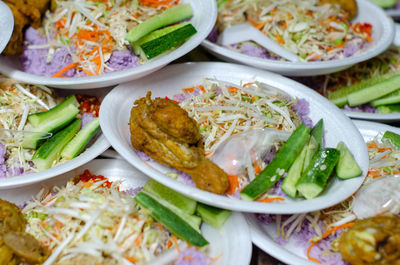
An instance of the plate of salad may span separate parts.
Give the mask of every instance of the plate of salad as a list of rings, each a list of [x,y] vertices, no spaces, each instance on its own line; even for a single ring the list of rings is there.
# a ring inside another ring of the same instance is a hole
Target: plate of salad
[[[20,43],[15,43],[15,49],[6,49],[7,53],[0,58],[0,72],[20,81],[62,88],[93,88],[110,86],[142,77],[155,71],[192,50],[208,35],[214,25],[216,17],[216,2],[211,0],[202,1],[178,0],[154,1],[150,0],[106,1],[95,1],[83,0],[79,1],[65,0],[59,0],[47,5],[49,9],[43,13],[43,19],[24,27],[24,31],[20,33]]]
[[[100,130],[98,114],[102,97],[104,91],[86,91],[80,90],[81,92],[74,91],[67,93],[54,90],[42,85],[34,85],[26,84],[1,76],[0,103],[0,189],[7,189],[45,180],[73,169],[93,159],[107,149],[110,145]]]
[[[389,49],[376,57],[364,62],[359,63],[344,71],[327,75],[313,77],[295,78],[298,81],[316,90],[327,98],[339,107],[342,108],[346,115],[352,118],[369,120],[384,121],[396,121],[400,119],[400,115],[399,86],[396,80],[399,78],[399,67],[400,47],[392,45]]]
[[[387,49],[394,36],[394,30],[393,21],[379,8],[370,2],[362,0],[358,1],[339,2],[310,0],[311,1],[287,1],[282,5],[272,1],[237,1],[219,1],[219,16],[217,24],[213,32],[202,44],[207,50],[223,60],[245,64],[290,76],[308,76],[324,74],[335,72],[345,69],[356,63],[372,58]],[[226,46],[219,45],[219,35],[231,26],[245,23],[260,29],[268,38],[277,43],[298,57],[298,61],[288,61],[268,51],[253,41],[244,41]]]
[[[307,209],[316,209],[337,203],[351,195],[362,182],[367,170],[368,158],[363,140],[351,121],[338,109],[317,93],[287,78],[245,66],[223,63],[188,63],[170,66],[151,80],[141,80],[134,84],[119,85],[105,97],[100,110],[100,122],[103,132],[115,150],[130,163],[152,178],[175,190],[204,203],[227,209],[251,212],[303,212]],[[325,158],[326,151],[335,157],[338,153],[335,148],[342,141],[348,152],[351,164],[355,165],[354,178],[343,180],[329,178],[334,169],[336,158],[329,163],[313,161],[309,165],[326,164],[322,168],[325,173],[321,185],[304,181],[305,187],[311,187],[310,192],[304,191],[309,200],[297,196],[296,186],[299,175],[286,181],[291,192],[284,193],[282,187],[282,177],[299,171],[288,172],[295,160],[304,161],[306,149],[310,148],[308,161],[315,152]]]
[[[252,232],[253,242],[259,247],[276,258],[288,264],[359,264],[341,250],[346,248],[344,244],[348,244],[340,236],[361,222],[358,216],[362,216],[364,225],[373,231],[376,226],[378,220],[366,215],[365,211],[360,211],[360,205],[364,209],[373,209],[372,213],[384,216],[383,218],[388,218],[385,222],[389,223],[392,217],[389,212],[396,214],[396,210],[388,206],[386,210],[382,210],[379,201],[375,195],[385,199],[395,185],[391,184],[389,189],[379,192],[379,194],[367,193],[368,201],[361,201],[357,193],[346,200],[335,206],[319,211],[294,215],[271,215],[265,214],[247,215]],[[368,175],[360,191],[369,185],[376,187],[383,181],[399,174],[399,161],[400,146],[398,141],[400,137],[400,132],[399,128],[383,124],[356,120],[355,123],[363,136],[367,146],[370,160]],[[358,253],[358,262],[364,261],[366,265],[375,262],[391,263],[383,249],[388,246],[382,245],[381,252],[377,249],[376,245],[379,241],[373,235],[369,251],[361,249]],[[376,260],[360,260],[372,253],[376,254]],[[375,236],[382,231],[377,227]],[[386,239],[390,241],[390,235],[386,235]],[[395,221],[400,222],[395,214]],[[342,259],[346,255],[346,262]],[[394,260],[399,259],[394,255]]]
[[[14,225],[22,223],[23,230],[32,237],[29,242],[33,242],[45,251],[38,253],[23,248],[23,244],[13,248],[13,240],[8,240],[10,258],[22,262],[27,256],[37,258],[35,263],[56,264],[85,264],[95,262],[99,264],[173,264],[180,265],[193,263],[223,265],[233,264],[244,265],[250,262],[252,245],[246,221],[242,214],[207,206],[183,196],[148,178],[125,161],[118,159],[97,159],[81,167],[40,184],[0,192],[0,211],[11,209],[10,202],[19,205],[22,209],[12,209]],[[18,222],[20,218],[27,220]]]
[[[0,24],[1,26],[0,31],[1,32],[0,39],[0,55],[2,51],[3,51],[7,44],[11,36],[13,29],[13,22],[14,22],[12,13],[9,7],[3,2],[1,2],[0,5],[0,11],[1,17]]]

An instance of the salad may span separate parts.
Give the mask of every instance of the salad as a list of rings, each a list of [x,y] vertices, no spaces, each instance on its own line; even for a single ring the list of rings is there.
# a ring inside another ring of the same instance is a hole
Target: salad
[[[152,100],[149,93],[145,98],[138,99],[131,111],[130,126],[132,146],[137,150],[140,157],[146,160],[153,159],[174,168],[167,175],[204,190],[218,194],[224,194],[232,197],[265,202],[282,201],[289,197],[296,197],[298,190],[307,200],[316,197],[324,188],[329,177],[337,164],[336,170],[340,178],[358,177],[362,171],[343,142],[336,148],[323,148],[323,120],[314,125],[308,116],[308,102],[301,99],[293,99],[282,91],[259,82],[235,84],[215,79],[205,79],[201,84],[183,89],[183,94],[175,95],[171,98],[157,98]],[[313,183],[306,175],[318,174],[317,165],[325,165],[321,183]],[[347,160],[349,168],[353,166],[351,175],[342,174],[342,160]],[[183,135],[177,141],[177,127]],[[311,160],[315,154],[323,160]],[[225,172],[215,169],[215,164]],[[164,127],[163,122],[168,123],[168,129]],[[176,102],[179,107],[167,100]],[[192,135],[187,141],[183,138]],[[175,124],[176,119],[183,121]],[[228,185],[224,186],[226,177]],[[192,125],[194,120],[198,125]],[[303,167],[305,159],[307,166]],[[207,161],[199,157],[204,156]],[[168,119],[170,113],[174,114]],[[211,181],[208,176],[213,176]],[[183,151],[186,155],[182,156]]]
[[[284,245],[290,242],[296,246],[303,249],[303,253],[309,260],[317,263],[337,265],[350,263],[343,260],[342,255],[345,248],[339,247],[340,237],[342,233],[354,225],[360,222],[360,215],[365,213],[370,209],[375,209],[374,214],[380,217],[393,214],[399,221],[397,214],[398,209],[396,205],[392,208],[388,207],[387,209],[371,207],[359,203],[360,194],[356,194],[339,204],[330,208],[315,212],[292,215],[277,215],[261,214],[256,216],[259,222],[272,228],[271,232],[276,230],[276,234],[272,236],[277,244]],[[377,180],[383,180],[393,175],[400,174],[400,146],[399,142],[400,136],[390,132],[385,132],[384,134],[380,133],[373,139],[367,143],[370,162],[368,174],[360,190],[362,190],[370,184],[375,185]],[[381,264],[392,264],[390,263],[385,263],[386,255],[381,253],[387,250],[375,248],[373,243],[370,248],[364,251],[359,257],[359,262],[361,262],[361,256],[366,256],[374,251],[381,252],[376,259]],[[375,202],[374,196],[385,197],[381,192],[378,194],[364,193],[368,200],[363,202],[373,206]],[[377,219],[370,219],[371,215],[363,215],[364,222]],[[368,264],[365,263],[349,262],[352,264]]]
[[[217,41],[218,33],[234,25],[248,23],[260,30],[271,39],[279,44],[292,53],[300,57],[304,62],[336,60],[359,54],[372,40],[371,35],[373,30],[371,25],[367,23],[352,23],[350,16],[355,11],[344,10],[337,4],[316,0],[300,1],[302,0],[278,2],[272,1],[260,1],[235,0],[231,1],[219,1],[219,13],[216,32],[208,37],[210,41]],[[268,51],[254,42],[246,41],[229,46],[229,48],[247,55],[274,60],[283,60],[278,56]]]
[[[190,18],[193,14],[190,4],[181,4],[179,0],[153,1],[149,0],[105,1],[96,1],[82,0],[78,1],[64,0],[52,1],[52,9],[47,11],[41,27],[37,29],[31,27],[26,30],[24,52],[20,58],[25,72],[39,75],[57,77],[74,77],[93,76],[111,72],[119,71],[138,66],[179,45],[197,32],[190,22],[171,25]]]
[[[367,61],[358,64],[344,71],[327,75],[314,77],[301,78],[297,78],[297,80],[314,89],[329,99],[335,104],[345,110],[361,112],[380,113],[391,113],[400,111],[398,96],[399,93],[397,83],[391,85],[387,82],[396,78],[399,72],[400,64],[399,62],[400,48],[393,46],[380,55]],[[375,95],[371,95],[370,91],[377,90],[381,83],[383,88],[382,93]]]
[[[0,88],[0,174],[1,178],[17,176],[41,171],[65,162],[75,157],[81,153],[100,129],[98,122],[98,114],[100,103],[97,98],[81,95],[72,95],[64,98],[57,96],[53,90],[41,85],[32,85],[20,83],[1,76]],[[71,148],[70,153],[66,152],[68,144]],[[63,156],[61,153],[62,149],[66,149]],[[72,144],[79,148],[73,148]]]
[[[27,202],[22,211],[28,223],[26,231],[39,240],[51,253],[45,264],[85,264],[89,262],[93,264],[142,264],[152,260],[166,252],[177,249],[178,254],[174,261],[176,265],[191,264],[212,264],[214,259],[207,256],[207,242],[200,234],[201,217],[187,214],[184,206],[196,209],[197,203],[179,194],[175,199],[181,200],[178,204],[180,208],[175,208],[175,214],[170,212],[169,207],[174,207],[174,198],[175,192],[155,182],[148,183],[143,187],[122,191],[120,187],[121,181],[112,181],[101,175],[95,175],[86,169],[82,174],[71,180],[64,186],[41,190],[32,201]],[[229,211],[214,209],[214,216],[208,220],[220,220],[221,226],[229,216]],[[191,234],[190,239],[186,239],[184,235],[189,233],[192,228],[196,235]],[[215,218],[215,212],[224,213],[224,217]],[[201,244],[197,244],[194,240],[196,236],[202,238]],[[185,225],[190,227],[183,232],[178,229]],[[159,216],[157,211],[163,211],[163,215]],[[176,216],[185,216],[183,220]],[[196,219],[196,225],[190,222]]]

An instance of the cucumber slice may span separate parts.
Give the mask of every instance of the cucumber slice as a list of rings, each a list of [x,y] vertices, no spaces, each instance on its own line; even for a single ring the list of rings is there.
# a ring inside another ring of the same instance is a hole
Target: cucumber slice
[[[39,170],[44,170],[50,168],[56,160],[57,161],[60,157],[61,151],[64,147],[75,135],[79,131],[81,124],[81,119],[76,119],[67,127],[61,131],[57,133],[50,138],[34,153],[32,161]]]
[[[350,93],[347,97],[349,105],[353,107],[359,105],[366,103],[384,96],[399,89],[400,89],[400,74],[399,74],[376,84],[367,86],[360,90]]]
[[[311,131],[311,135],[314,139],[318,145],[318,148],[323,147],[324,128],[323,123],[323,119],[320,119],[317,123],[313,128]]]
[[[377,5],[382,8],[390,8],[396,5],[397,1],[398,0],[369,0],[373,3]]]
[[[311,136],[307,145],[307,152],[305,157],[304,162],[303,168],[307,168],[311,162],[312,159],[315,154],[319,148],[319,145],[313,136]]]
[[[289,196],[293,198],[295,198],[297,194],[297,190],[295,186],[297,182],[301,176],[301,173],[303,170],[304,161],[307,153],[308,145],[307,143],[303,148],[300,154],[296,159],[290,168],[287,175],[283,180],[281,187],[282,190]]]
[[[199,203],[197,207],[197,212],[204,222],[217,229],[220,229],[229,217],[231,215],[231,211],[214,207],[200,203]]]
[[[77,114],[79,113],[79,109],[72,104],[70,104],[63,109],[62,113],[58,113],[53,115],[48,119],[39,124],[39,125],[31,130],[35,132],[40,132],[53,133],[58,131],[62,129],[66,126],[71,123],[71,121],[75,119]],[[39,144],[41,140],[40,136],[36,135],[31,135],[24,138],[22,145],[24,148],[31,149],[36,149]]]
[[[389,140],[396,148],[400,150],[400,135],[399,135],[395,133],[390,131],[386,131],[382,137],[382,141],[387,140]]]
[[[135,54],[140,56],[143,59],[151,59],[177,46],[182,43],[193,35],[197,32],[191,23],[184,23],[176,25],[170,26],[153,32],[134,43],[131,43]]]
[[[65,146],[61,153],[61,158],[71,159],[79,155],[84,149],[90,141],[100,130],[100,125],[99,120],[100,119],[96,118],[92,120],[78,132],[74,138]]]
[[[387,114],[387,113],[391,113],[400,112],[400,104],[393,104],[389,105],[385,105],[379,106],[377,108],[378,113]]]
[[[345,142],[339,142],[336,148],[340,151],[340,155],[338,163],[336,167],[336,174],[338,178],[343,179],[347,179],[359,176],[362,172],[361,168],[359,166],[355,160],[353,156],[344,143]]]
[[[153,180],[149,180],[145,185],[143,190],[160,203],[171,210],[192,226],[195,229],[200,232],[201,218],[192,214],[196,212],[197,202],[165,186],[164,185]]]
[[[375,107],[377,106],[384,105],[395,104],[400,103],[400,90],[398,90],[384,97],[378,99],[371,102],[371,105]]]
[[[154,180],[150,179],[145,185],[143,190],[151,194],[152,196],[163,200],[170,205],[176,208],[178,208],[183,212],[191,215],[195,213],[197,205],[196,201],[185,196],[173,190],[158,182]]]
[[[172,211],[144,192],[140,192],[135,198],[135,201],[143,207],[150,210],[151,214],[154,218],[160,222],[172,233],[186,241],[195,246],[201,247],[205,246],[209,244],[207,240],[197,231],[193,227]]]
[[[281,148],[276,156],[253,181],[248,184],[241,192],[242,199],[247,200],[253,200],[255,199],[276,183],[277,183],[284,173],[288,170],[295,160],[300,153],[309,136],[310,130],[309,128],[302,124],[292,133],[292,134]]]
[[[388,74],[372,77],[368,79],[365,79],[349,86],[345,86],[338,89],[332,92],[328,93],[328,99],[333,103],[339,107],[342,107],[349,103],[348,102],[347,95],[351,93],[362,89],[365,87],[374,85],[394,76],[397,73],[388,73]]]
[[[324,189],[331,174],[339,159],[340,153],[339,151],[333,148],[321,148],[315,155],[309,166],[305,170],[296,185],[297,190],[307,199],[312,199],[319,195]]]
[[[76,95],[71,95],[66,98],[61,103],[49,110],[48,111],[31,114],[28,117],[28,121],[35,127],[36,127],[42,123],[53,119],[58,116],[63,114],[66,110],[64,109],[70,105],[72,105],[78,108],[79,108],[79,104],[75,96]]]
[[[127,34],[125,38],[130,43],[134,42],[140,39],[151,32],[162,27],[176,23],[189,18],[193,16],[193,11],[190,4],[180,4],[173,7],[165,10],[165,11],[158,15],[156,15],[148,19],[131,29]]]

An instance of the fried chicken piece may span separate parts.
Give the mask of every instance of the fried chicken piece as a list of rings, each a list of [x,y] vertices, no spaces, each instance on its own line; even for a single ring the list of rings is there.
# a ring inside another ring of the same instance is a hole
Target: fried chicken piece
[[[379,216],[361,220],[356,222],[351,228],[342,234],[339,240],[339,249],[342,255],[343,259],[354,265],[400,265],[400,218],[393,215],[391,216]]]
[[[9,55],[17,55],[22,54],[23,50],[23,38],[24,30],[29,26],[33,26],[35,29],[41,25],[41,15],[48,9],[50,0],[5,0],[5,2],[10,8],[13,14],[14,18],[14,26],[13,33],[10,40],[8,44],[2,54]]]
[[[148,92],[146,97],[135,101],[135,105],[131,111],[130,122],[131,140],[133,147],[144,152],[157,161],[161,163],[166,164],[190,175],[198,188],[215,193],[220,194],[225,193],[229,185],[226,173],[215,164],[204,157],[204,150],[201,135],[199,131],[199,127],[195,120],[189,117],[186,111],[173,101],[161,98],[151,99],[151,92]]]

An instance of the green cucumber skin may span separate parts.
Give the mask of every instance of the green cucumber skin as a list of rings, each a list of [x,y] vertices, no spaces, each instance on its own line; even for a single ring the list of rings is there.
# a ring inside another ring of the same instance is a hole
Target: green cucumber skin
[[[370,86],[374,85],[394,76],[397,73],[387,73],[389,74],[381,75],[362,80],[349,86],[345,86],[338,89],[328,94],[328,99],[333,103],[339,107],[342,107],[349,103],[348,102],[347,96],[351,93],[362,89],[368,86]]]
[[[71,104],[75,106],[75,107],[79,107],[79,104],[75,96],[76,95],[71,95],[67,97],[66,97],[61,103],[47,111],[31,114],[28,117],[28,121],[35,127],[36,127],[42,123],[48,121],[48,120],[53,118],[62,112],[67,106]]]
[[[313,158],[310,164],[304,171],[301,177],[298,181],[296,185],[297,190],[307,199],[311,199],[317,196],[325,187],[330,176],[338,161],[340,156],[340,152],[333,148],[320,148]],[[320,189],[312,194],[308,194],[308,192],[305,192],[302,185],[306,186],[310,184]],[[326,168],[320,168],[324,166]]]
[[[242,199],[247,200],[254,200],[268,189],[274,185],[290,167],[300,153],[307,140],[310,133],[310,129],[306,126],[302,124],[295,130],[286,142],[279,151],[275,158],[264,169],[260,174],[241,191],[241,195]]]
[[[323,147],[324,128],[323,120],[324,119],[320,119],[317,123],[312,129],[311,131],[311,135],[316,141],[318,145],[318,148]]]
[[[68,105],[65,109],[65,114],[59,115],[53,119],[45,121],[38,126],[31,130],[37,132],[54,133],[59,131],[65,127],[73,121],[76,117],[79,112],[78,108],[72,105]],[[25,137],[22,146],[27,149],[36,149],[42,141],[39,136],[31,136],[29,137]]]
[[[156,200],[150,196],[142,192],[135,196],[135,201],[143,207],[151,211],[151,215],[160,222],[172,233],[184,240],[195,246],[202,247],[208,245],[209,243],[202,235],[190,226],[190,225],[169,209],[165,207]]]
[[[130,30],[127,34],[125,38],[130,43],[134,42],[140,39],[151,32],[162,27],[175,23],[176,23],[189,18],[193,16],[193,11],[190,4],[182,4],[175,6],[166,10],[162,13],[158,15],[152,17],[146,20],[140,24]]]
[[[142,44],[141,43],[140,47],[147,59],[151,59],[169,50],[170,49],[175,47],[182,43],[187,39],[194,35],[197,31],[190,23],[184,26],[162,36],[158,38]]]
[[[90,141],[100,130],[100,125],[99,120],[100,119],[96,118],[92,120],[78,132],[75,136],[64,148],[61,153],[62,158],[72,159],[79,155],[84,149]]]
[[[298,180],[301,176],[301,172],[303,171],[304,163],[308,148],[308,144],[305,144],[300,154],[296,159],[290,168],[287,175],[283,180],[281,187],[282,190],[289,196],[293,198],[295,198],[297,194],[297,190],[295,186]]]
[[[217,229],[220,229],[231,215],[231,211],[223,209],[218,208],[200,203],[199,203],[196,210],[199,216],[201,217],[204,222],[213,227]]]
[[[396,148],[400,150],[400,135],[390,131],[386,131],[382,137],[382,140],[389,140]]]
[[[336,149],[340,151],[340,155],[339,160],[336,167],[336,174],[338,178],[342,179],[346,179],[353,178],[359,176],[362,172],[361,168],[359,166],[355,160],[353,156],[347,147],[344,142],[339,142],[336,148]]]
[[[386,105],[378,106],[377,109],[378,113],[385,114],[389,113],[393,113],[400,112],[400,104],[395,104],[391,105]]]
[[[400,88],[400,74],[397,75],[376,84],[366,87],[362,89],[349,94],[347,97],[349,106],[353,107],[359,105],[369,102],[384,96],[393,92]]]
[[[64,147],[75,135],[79,131],[81,123],[81,119],[77,119],[71,123],[71,124],[61,131],[54,135],[41,145],[39,149],[37,149],[33,156],[32,160],[37,168],[40,170],[44,170],[50,168],[53,163],[60,158],[60,152]]]
[[[307,145],[307,151],[304,162],[303,168],[307,168],[311,162],[313,157],[318,150],[319,150],[319,146],[317,142],[313,136],[311,136]]]
[[[398,0],[369,0],[373,3],[377,5],[382,8],[390,8],[396,5],[397,1]]]
[[[158,199],[161,199],[176,207],[180,209],[185,213],[191,215],[195,213],[197,205],[196,201],[181,194],[154,180],[150,179],[145,185],[143,190],[149,193]]]
[[[375,107],[383,105],[387,105],[400,103],[400,90],[398,90],[386,96],[372,101],[371,104],[371,105]]]

